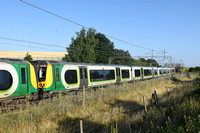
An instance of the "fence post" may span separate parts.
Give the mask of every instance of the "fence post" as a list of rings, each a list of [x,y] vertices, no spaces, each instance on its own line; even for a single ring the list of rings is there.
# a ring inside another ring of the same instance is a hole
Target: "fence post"
[[[158,97],[155,89],[154,92],[156,99],[156,105],[158,108],[159,100],[158,102]]]
[[[32,122],[32,112],[31,114],[31,124]]]
[[[83,133],[83,123],[81,119],[80,122],[80,133]]]
[[[145,111],[146,112],[147,112],[146,101],[145,102],[145,97],[143,95],[143,100]]]
[[[168,95],[169,97],[170,95],[170,93],[167,85],[166,87]]]
[[[83,85],[83,107],[85,107],[85,85]]]
[[[62,104],[62,114],[64,114],[64,104]]]

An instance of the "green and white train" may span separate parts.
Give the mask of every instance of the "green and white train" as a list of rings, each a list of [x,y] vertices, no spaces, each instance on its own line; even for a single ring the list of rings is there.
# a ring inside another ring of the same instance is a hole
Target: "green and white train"
[[[7,100],[21,99],[30,98],[34,99],[41,98],[46,95],[50,96],[56,93],[60,92],[64,92],[72,90],[78,90],[85,86],[89,88],[97,87],[103,85],[114,84],[126,82],[130,82],[134,80],[138,80],[149,79],[167,75],[176,73],[174,68],[152,67],[137,66],[121,65],[94,64],[86,63],[72,63],[64,62],[42,61],[34,61],[30,62],[22,60],[14,59],[0,59],[0,103]]]

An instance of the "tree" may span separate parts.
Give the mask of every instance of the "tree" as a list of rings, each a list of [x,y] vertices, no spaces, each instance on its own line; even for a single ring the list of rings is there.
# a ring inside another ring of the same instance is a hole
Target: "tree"
[[[24,60],[30,61],[29,62],[33,60],[32,56],[28,53],[30,52],[27,52],[26,56],[24,58]]]
[[[95,49],[96,55],[96,63],[102,63],[107,64],[110,57],[112,57],[114,54],[114,46],[113,42],[110,41],[104,34],[98,33],[96,35],[95,33],[95,38],[98,39],[98,42],[94,49]]]
[[[133,58],[132,59],[130,54],[129,51],[125,51],[120,49],[114,49],[114,55],[113,59],[112,64],[116,64],[127,65],[134,65],[135,60]]]
[[[82,30],[80,32],[76,32],[76,38],[73,37],[70,45],[67,49],[69,55],[66,56],[66,61],[77,62],[91,63],[95,63],[96,61],[96,56],[95,51],[94,49],[98,42],[98,39],[95,38],[95,32],[97,32],[93,29],[92,28],[88,29],[87,34],[86,31],[83,27]]]
[[[145,62],[147,61],[143,58],[139,58],[139,61],[144,62]]]
[[[156,60],[152,59],[147,59],[146,62],[151,66],[159,67],[159,65]]]

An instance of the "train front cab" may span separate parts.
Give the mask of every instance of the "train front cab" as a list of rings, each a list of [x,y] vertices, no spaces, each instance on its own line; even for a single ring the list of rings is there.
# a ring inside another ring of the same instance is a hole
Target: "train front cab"
[[[50,91],[52,90],[53,78],[53,73],[52,66],[49,62],[45,61],[32,61],[31,63],[34,67],[36,75],[37,85],[38,93],[38,97],[39,99],[43,97],[44,90],[45,91]]]

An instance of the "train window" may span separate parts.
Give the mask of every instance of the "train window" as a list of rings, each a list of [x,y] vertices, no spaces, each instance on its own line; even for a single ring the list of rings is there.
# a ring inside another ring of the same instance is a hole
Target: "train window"
[[[111,80],[115,79],[115,77],[114,70],[90,70],[90,81],[100,81],[107,80]]]
[[[167,69],[163,69],[163,74],[167,74]]]
[[[155,75],[159,74],[157,73],[157,69],[154,69],[154,75]]]
[[[21,68],[21,76],[22,84],[25,84],[26,82],[26,81],[25,68]]]
[[[90,80],[93,81],[100,81],[104,80],[103,70],[90,70]]]
[[[75,70],[67,70],[65,73],[65,80],[68,84],[72,84],[77,83],[77,71]]]
[[[116,68],[117,77],[118,76],[120,76],[120,68]]]
[[[85,78],[87,78],[87,68],[81,68],[80,69],[80,78],[83,79],[83,69],[84,69]]]
[[[87,78],[87,68],[84,68],[85,74],[85,78]]]
[[[152,74],[152,70],[150,69],[145,69],[144,72],[144,76],[151,76]]]
[[[56,68],[56,80],[59,81],[60,81],[59,76],[59,68]]]
[[[140,69],[136,69],[135,72],[135,77],[141,77]]]
[[[162,70],[160,68],[159,72],[161,76],[162,74]]]
[[[80,70],[80,79],[83,79],[83,73],[82,68],[78,69]]]
[[[127,68],[126,70],[122,70],[122,78],[129,78],[130,74],[129,76],[129,70]]]
[[[13,80],[12,76],[8,71],[4,70],[0,70],[0,91],[8,90],[11,86],[13,82]]]
[[[48,68],[44,67],[40,67],[39,76],[39,81],[45,81],[46,77],[46,69]]]
[[[104,70],[104,79],[106,80],[110,80],[115,79],[115,77],[114,70]]]

